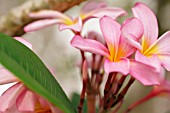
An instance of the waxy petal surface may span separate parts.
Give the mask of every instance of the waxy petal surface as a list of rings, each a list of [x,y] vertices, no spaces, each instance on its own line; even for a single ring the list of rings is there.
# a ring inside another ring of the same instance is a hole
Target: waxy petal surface
[[[106,17],[106,16],[100,19],[100,26],[101,30],[106,42],[110,52],[111,58],[111,60],[113,60],[117,53],[119,45],[120,35],[121,31],[120,33],[120,24],[115,21],[109,17]]]
[[[161,68],[161,63],[158,58],[157,55],[153,55],[148,57],[146,56],[145,56],[138,51],[137,51],[135,55],[135,60],[143,63],[147,65],[149,65],[153,67],[159,72],[160,72]]]
[[[0,85],[14,82],[18,82],[19,81],[16,77],[11,74],[13,73],[11,73],[6,69],[1,67],[0,70]]]
[[[80,15],[85,15],[91,12],[91,11],[95,11],[94,10],[102,8],[107,7],[106,3],[102,2],[92,1],[91,2],[87,2],[82,8],[80,12]]]
[[[128,18],[130,19],[126,19],[126,20],[121,27],[121,30],[124,35],[124,33],[132,35],[136,38],[137,42],[143,35],[144,31],[143,26],[139,19],[135,18]]]
[[[159,85],[161,81],[159,80],[161,80],[161,76],[160,73],[155,70],[155,68],[149,65],[143,64],[143,63],[132,60],[130,62],[130,75],[132,76],[139,81],[144,85]]]
[[[90,52],[95,54],[99,54],[103,56],[106,56],[108,59],[110,55],[109,54],[108,50],[104,45],[97,41],[89,39],[85,39],[77,35],[78,36],[74,36],[71,42],[71,44],[72,46],[77,48],[83,51]]]
[[[63,20],[53,19],[46,19],[42,20],[36,21],[30,24],[25,27],[24,28],[25,33],[26,32],[30,32],[39,30],[50,26],[53,25],[61,23],[63,23]]]
[[[157,20],[154,14],[151,10],[152,9],[147,8],[149,7],[144,4],[139,2],[137,3],[136,3],[132,9],[134,16],[139,19],[142,23],[144,27],[144,33],[142,41],[143,50],[145,51],[150,46],[157,40],[158,36],[158,25]]]
[[[116,19],[117,17],[127,15],[126,11],[123,10],[123,9],[115,7],[105,7],[107,8],[102,8],[98,10],[92,12],[89,16],[89,17],[92,16],[90,17],[100,18],[104,16],[108,16],[112,18],[112,19]]]
[[[14,85],[7,90],[1,95],[0,99],[0,103],[4,103],[2,104],[0,104],[0,112],[4,112],[9,108],[13,106],[13,104],[17,103],[16,102],[16,98],[17,99],[19,95],[24,89],[23,85],[20,83],[18,83]]]
[[[17,107],[20,112],[27,112],[25,111],[29,112],[33,112],[35,110],[36,100],[37,102],[35,94],[30,91],[29,90],[25,88],[23,92],[21,93],[17,99],[16,103]]]
[[[169,44],[170,40],[170,31],[169,31],[165,33],[150,47],[146,52],[149,54],[165,54],[170,53],[170,48]]]
[[[119,47],[116,55],[114,56],[116,56],[115,59],[118,60],[121,58],[123,58],[126,57],[124,58],[128,57],[133,54],[136,50],[136,48],[132,46],[126,41],[124,40],[126,39],[121,36],[119,43]]]
[[[44,10],[40,11],[32,13],[29,14],[29,17],[34,18],[42,18],[42,19],[44,18],[53,19],[51,18],[56,19],[69,20],[70,20],[70,17],[65,15],[65,14],[62,13],[57,11],[49,10]]]
[[[69,29],[80,32],[82,28],[82,20],[79,18],[78,17],[76,22],[69,23],[71,24],[63,23],[59,24],[59,30],[61,31],[62,30]]]
[[[142,50],[142,47],[138,41],[136,41],[136,37],[131,34],[125,33],[122,34],[122,35],[124,39],[124,41],[125,41],[130,45],[138,49],[138,50]]]
[[[158,57],[163,67],[165,67],[169,72],[170,70],[170,53],[168,54],[159,54]]]
[[[107,59],[105,60],[104,65],[104,69],[107,74],[109,74],[111,72],[119,72],[123,74],[123,75],[127,75],[129,73],[130,69],[130,64],[129,59],[125,58],[120,59],[118,62],[112,62]]]

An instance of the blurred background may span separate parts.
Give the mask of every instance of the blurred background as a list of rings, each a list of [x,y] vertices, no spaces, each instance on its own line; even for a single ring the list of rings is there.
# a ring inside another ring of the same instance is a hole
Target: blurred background
[[[76,66],[80,60],[80,56],[79,51],[70,46],[70,41],[73,36],[73,34],[68,30],[63,31],[59,32],[57,25],[52,27],[51,27],[38,31],[24,34],[22,37],[28,40],[33,46],[33,50],[54,73],[57,79],[68,96],[72,99],[72,94],[76,92],[78,95],[81,91],[82,86],[81,79],[79,75],[79,71]],[[106,0],[110,6],[121,7],[129,12],[128,17],[132,17],[131,9],[135,2],[139,2],[138,1],[146,3],[154,12],[158,18],[159,28],[159,35],[163,34],[166,31],[170,29],[170,0]],[[170,99],[159,97],[139,106],[129,113],[170,113]],[[125,98],[125,103],[120,113],[122,113],[130,104],[143,97],[151,90],[151,87],[143,87],[140,83],[136,81],[132,86],[129,91]],[[29,0],[0,0],[0,16],[4,15],[14,8],[20,5]],[[83,34],[91,30],[99,30],[98,23],[94,21],[90,21],[86,24],[87,28],[84,29]],[[65,12],[67,14],[74,17],[79,14],[79,10],[84,3],[83,3],[78,6],[73,7]],[[4,91],[7,86],[5,87],[0,86],[0,95]],[[120,23],[128,16],[120,18]],[[90,26],[92,22],[94,26]]]

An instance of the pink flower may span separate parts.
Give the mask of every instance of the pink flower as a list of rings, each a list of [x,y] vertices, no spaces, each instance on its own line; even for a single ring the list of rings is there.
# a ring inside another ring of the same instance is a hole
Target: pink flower
[[[159,38],[158,37],[158,25],[157,20],[154,14],[145,4],[141,3],[136,3],[134,7],[132,9],[134,16],[139,19],[142,23],[144,27],[144,32],[143,34],[140,48],[137,49],[140,50],[136,52],[136,54],[135,59],[146,64],[154,66],[159,71],[160,71],[160,67],[161,65],[165,67],[169,72],[170,70],[170,48],[169,44],[170,40],[170,31],[169,31],[164,34]],[[131,45],[138,44],[139,46],[139,43],[134,41],[132,41],[136,43],[132,44],[131,42]],[[132,37],[125,37],[129,40],[132,40]]]
[[[139,20],[135,18],[131,18],[126,20],[122,26],[111,18],[106,16],[100,19],[100,27],[103,35],[107,44],[107,47],[95,40],[89,39],[85,39],[80,36],[76,36],[72,39],[71,44],[73,46],[84,51],[93,53],[101,55],[106,57],[105,63],[104,64],[104,68],[106,72],[106,73],[115,72],[119,72],[123,74],[124,75],[130,74],[145,85],[148,85],[159,84],[159,75],[154,68],[148,65],[142,64],[144,63],[137,62],[133,60],[130,60],[126,57],[128,57],[136,51],[136,49],[128,44],[124,39],[124,36],[132,36],[134,41],[135,40],[139,40],[141,37],[143,33],[143,27]],[[137,43],[136,47],[140,46]],[[130,42],[133,43],[133,41]]]
[[[40,20],[32,23],[26,26],[24,29],[27,32],[29,32],[41,29],[52,25],[59,24],[59,29],[62,30],[66,29],[70,29],[74,31],[81,31],[82,27],[83,24],[88,20],[92,18],[99,18],[105,15],[109,15],[110,16],[114,19],[115,19],[120,16],[125,15],[126,13],[123,9],[119,8],[112,7],[108,7],[104,2],[99,2],[93,1],[91,2],[87,2],[81,10],[80,13],[79,17],[73,18],[67,15],[61,13],[57,11],[47,10],[42,11],[35,13],[31,13],[29,16],[32,18],[43,18],[43,20]]]
[[[14,85],[9,88],[1,95],[0,100],[0,113],[37,113],[58,113],[63,113],[60,111],[50,103],[38,95],[31,91],[19,80],[14,76],[7,70],[5,68],[1,67],[0,70],[0,85],[11,83],[15,83]],[[31,49],[32,47],[32,45],[28,42],[22,38],[18,37],[16,37],[14,38],[24,44]]]

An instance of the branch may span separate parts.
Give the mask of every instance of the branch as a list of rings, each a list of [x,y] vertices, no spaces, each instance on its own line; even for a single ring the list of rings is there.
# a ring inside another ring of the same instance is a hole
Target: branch
[[[75,5],[77,5],[86,0],[30,0],[19,6],[11,10],[10,12],[5,15],[0,17],[0,32],[1,32],[10,36],[20,36],[24,34],[23,27],[28,24],[34,21],[36,21],[28,17],[28,15],[31,11],[32,12],[44,9],[49,9],[56,10],[62,12],[63,12],[72,7]]]

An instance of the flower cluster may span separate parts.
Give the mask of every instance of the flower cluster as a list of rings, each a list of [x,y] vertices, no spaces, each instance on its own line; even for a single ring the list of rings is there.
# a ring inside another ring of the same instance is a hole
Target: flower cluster
[[[101,113],[112,108],[112,107],[118,106],[113,110],[117,111],[123,102],[124,97],[129,88],[134,81],[137,80],[146,86],[153,86],[153,89],[147,96],[135,103],[130,106],[127,111],[129,111],[136,106],[151,98],[157,96],[162,93],[170,94],[170,82],[165,79],[165,69],[170,72],[170,49],[169,45],[170,39],[170,30],[158,38],[158,23],[156,17],[150,8],[144,4],[139,2],[134,5],[132,9],[133,15],[135,17],[128,18],[121,24],[115,20],[121,16],[127,15],[126,11],[120,8],[108,7],[106,3],[102,2],[97,2],[93,1],[91,2],[87,2],[81,10],[79,16],[75,18],[69,16],[56,11],[46,10],[33,13],[29,15],[31,18],[42,19],[29,24],[23,29],[28,32],[39,30],[52,25],[58,24],[60,30],[70,29],[74,34],[74,36],[70,42],[72,46],[80,50],[82,58],[82,63],[80,67],[81,72],[83,81],[83,87],[81,95],[81,98],[84,99],[86,93],[88,104],[88,109],[89,113],[95,113],[95,106],[96,96],[99,96],[99,110]],[[9,76],[8,80],[4,80],[5,83],[14,82],[19,82],[13,86],[4,93],[0,98],[0,103],[5,99],[9,100],[3,105],[5,106],[0,105],[0,112],[6,113],[7,108],[11,110],[14,103],[9,102],[16,100],[15,103],[19,111],[30,110],[34,111],[38,113],[35,109],[38,103],[42,109],[40,110],[46,110],[41,102],[42,98],[27,89],[22,83],[17,81],[17,79]],[[86,36],[82,36],[82,29],[87,21],[94,18],[98,18],[101,32],[102,36],[93,31]],[[108,76],[108,79],[105,85],[104,92],[104,97],[100,93],[100,86],[104,76]],[[44,100],[47,106],[49,111],[53,113],[58,110],[53,105]],[[80,101],[78,108],[79,113],[82,113],[82,108],[84,101]],[[124,82],[127,76],[130,76],[130,79],[127,84],[123,87]],[[91,60],[89,60],[85,53],[91,53],[92,55]],[[0,71],[3,74],[0,74],[1,79],[5,73],[3,67]],[[16,94],[9,97],[9,93],[15,90]],[[31,106],[24,106],[24,101],[29,102]],[[18,92],[18,87],[20,89]],[[28,97],[30,99],[27,101]],[[1,84],[4,82],[0,82]]]

